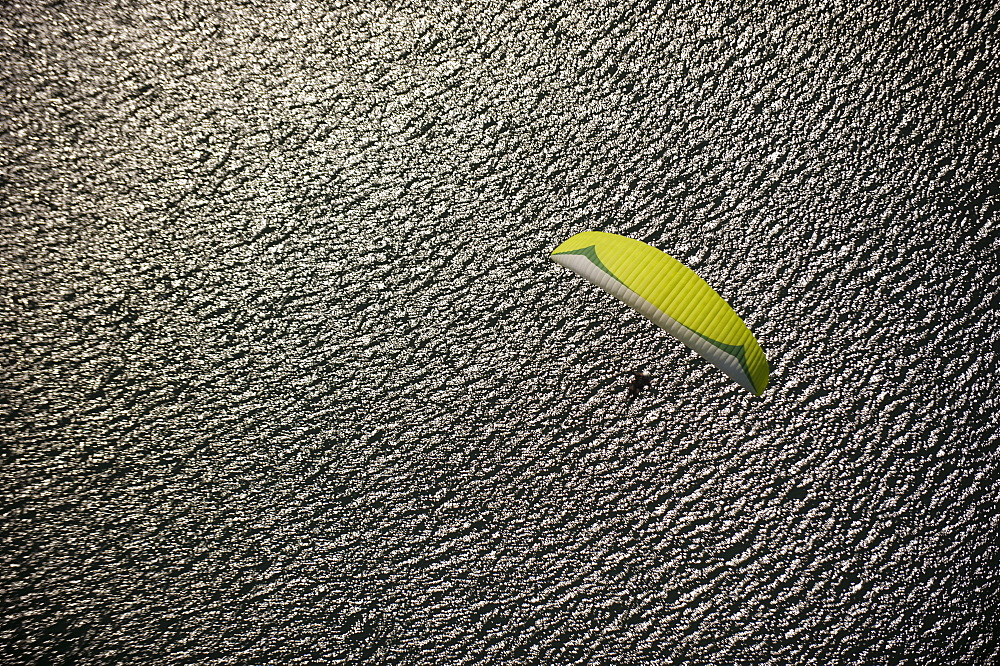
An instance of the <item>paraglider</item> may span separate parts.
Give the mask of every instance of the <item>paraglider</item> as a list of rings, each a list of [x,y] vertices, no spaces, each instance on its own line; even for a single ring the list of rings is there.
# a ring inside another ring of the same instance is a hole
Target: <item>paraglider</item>
[[[628,389],[626,406],[630,406],[644,389],[652,383],[652,376],[644,372],[643,367],[636,370],[631,370],[628,374],[632,376]]]
[[[610,233],[587,231],[573,236],[553,250],[551,258],[628,305],[719,368],[737,383],[757,395],[761,395],[768,384],[769,366],[756,338],[724,299],[693,271],[665,253],[641,241]]]

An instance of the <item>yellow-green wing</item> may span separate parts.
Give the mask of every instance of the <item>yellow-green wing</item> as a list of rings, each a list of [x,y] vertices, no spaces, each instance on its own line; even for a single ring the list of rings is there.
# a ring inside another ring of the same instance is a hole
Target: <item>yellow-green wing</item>
[[[696,273],[665,253],[640,241],[610,233],[587,231],[569,238],[552,252],[551,258],[621,300],[718,367],[739,384],[760,396],[768,384],[769,366],[757,340],[734,310]]]

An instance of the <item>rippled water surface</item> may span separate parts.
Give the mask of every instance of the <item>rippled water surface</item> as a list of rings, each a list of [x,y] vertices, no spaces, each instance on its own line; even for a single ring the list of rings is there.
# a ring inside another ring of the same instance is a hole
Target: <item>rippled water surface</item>
[[[994,664],[998,662],[998,273],[999,11],[990,3],[684,2],[459,2],[17,2],[0,5],[0,279],[3,370],[0,487],[0,662],[7,664]],[[638,316],[546,258],[559,241],[586,228],[622,233],[656,245],[694,268],[743,314],[772,363],[771,387],[757,399]],[[625,407],[626,372],[643,364],[655,375],[654,390]]]

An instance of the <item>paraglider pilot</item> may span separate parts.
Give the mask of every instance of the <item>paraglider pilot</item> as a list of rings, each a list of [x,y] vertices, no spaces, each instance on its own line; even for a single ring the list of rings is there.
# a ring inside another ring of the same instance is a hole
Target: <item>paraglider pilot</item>
[[[638,396],[643,389],[651,384],[652,380],[652,376],[645,373],[643,368],[641,367],[630,372],[633,378],[629,385],[626,406],[630,406]]]

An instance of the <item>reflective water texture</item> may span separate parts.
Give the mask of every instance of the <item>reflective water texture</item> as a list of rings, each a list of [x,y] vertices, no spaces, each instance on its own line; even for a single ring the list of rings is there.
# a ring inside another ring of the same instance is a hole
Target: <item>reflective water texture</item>
[[[991,3],[837,2],[482,2],[124,3],[67,1],[7,4],[0,8],[3,409],[0,539],[0,662],[7,664],[997,664],[998,295],[998,12]],[[621,233],[653,244],[693,267],[731,302],[760,340],[773,368],[769,390],[757,399],[643,319],[546,258],[558,242],[585,228]],[[642,364],[656,377],[651,390],[626,407],[627,372]]]

